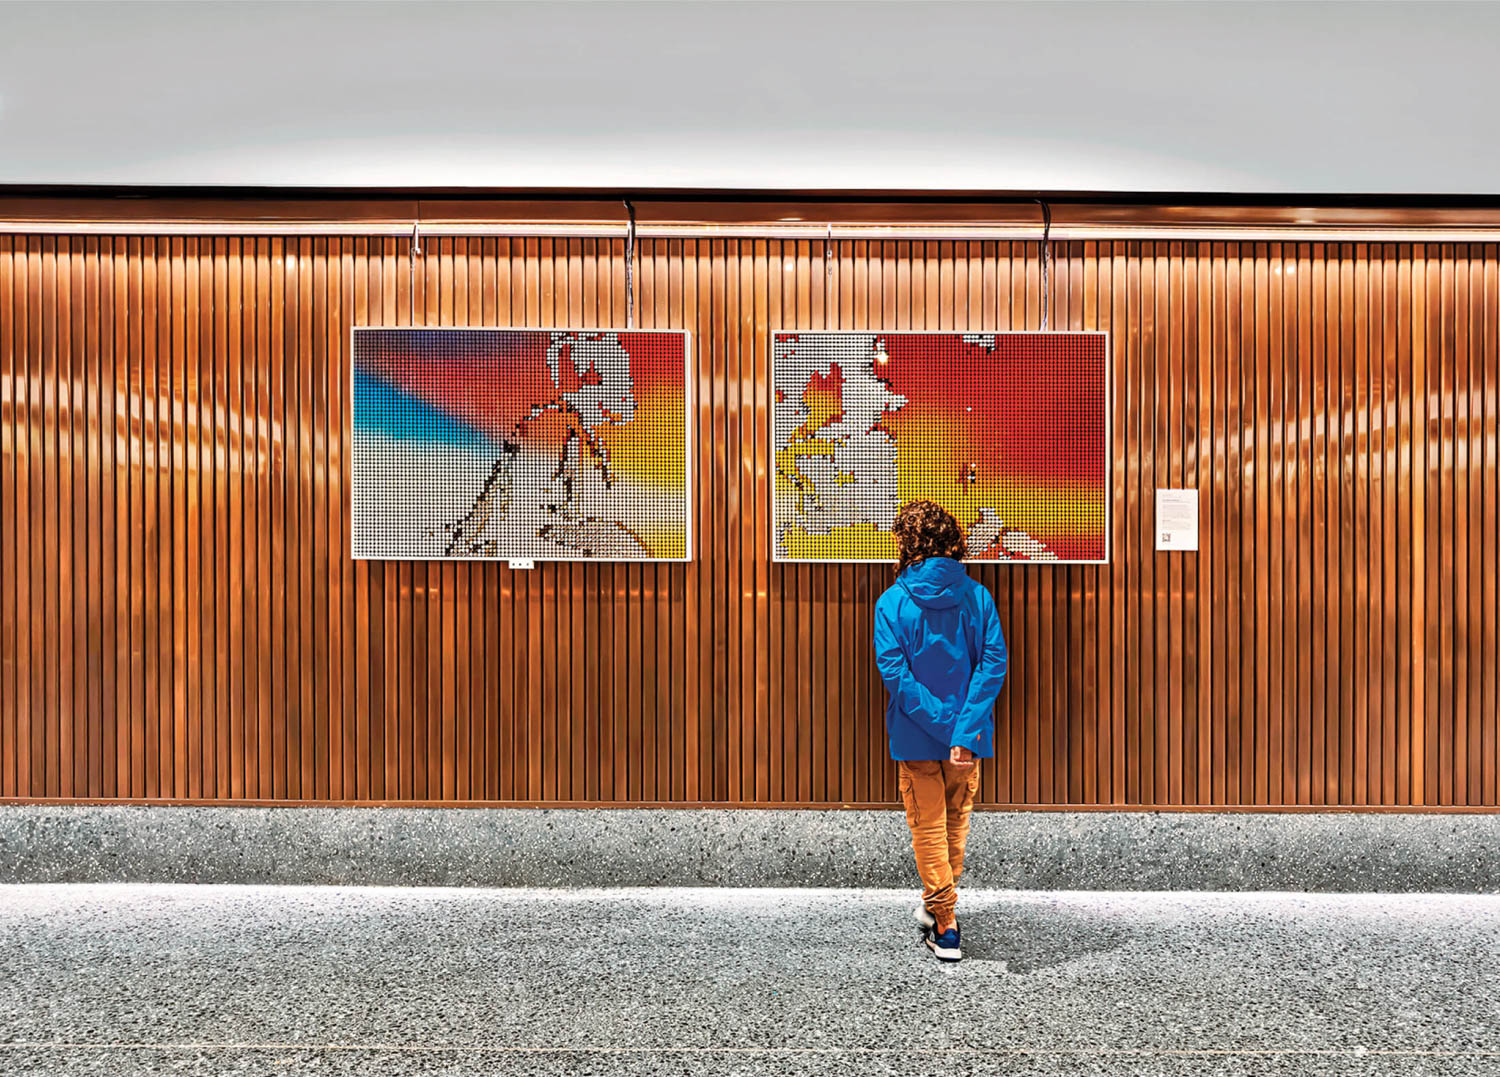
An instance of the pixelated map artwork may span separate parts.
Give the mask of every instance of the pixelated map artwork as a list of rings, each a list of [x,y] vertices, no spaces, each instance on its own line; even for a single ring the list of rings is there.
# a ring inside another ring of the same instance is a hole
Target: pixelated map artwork
[[[363,559],[685,560],[690,548],[686,381],[687,333],[670,331],[414,328],[356,328],[353,334],[352,555]]]
[[[1098,563],[1108,560],[1107,337],[1102,333],[777,332],[772,339],[772,435],[774,450],[773,559],[780,561],[895,561],[898,543],[889,530],[901,504],[927,498],[949,509],[966,529],[970,559]]]

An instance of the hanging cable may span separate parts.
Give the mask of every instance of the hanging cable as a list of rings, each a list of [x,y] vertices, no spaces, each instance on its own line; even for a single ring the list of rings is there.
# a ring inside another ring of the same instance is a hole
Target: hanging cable
[[[633,205],[629,200],[624,200],[623,204],[628,214],[625,257],[626,313],[627,329],[633,328],[634,308],[634,271],[636,215]]]
[[[1050,206],[1046,201],[1038,199],[1037,201],[1042,210],[1043,216],[1042,258],[1041,265],[1041,330],[1046,331],[1049,323],[1051,250],[1050,241],[1051,213]]]

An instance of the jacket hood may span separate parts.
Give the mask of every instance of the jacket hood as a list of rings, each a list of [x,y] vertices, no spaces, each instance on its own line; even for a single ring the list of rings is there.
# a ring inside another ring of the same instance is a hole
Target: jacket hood
[[[968,579],[966,571],[960,562],[947,557],[932,557],[907,567],[898,578],[898,582],[907,592],[916,604],[926,609],[945,608],[958,604],[961,594],[961,588]]]

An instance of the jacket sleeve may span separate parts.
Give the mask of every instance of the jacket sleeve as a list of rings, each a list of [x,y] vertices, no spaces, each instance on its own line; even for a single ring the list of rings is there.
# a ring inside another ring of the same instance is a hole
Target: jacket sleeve
[[[949,744],[957,715],[945,713],[943,703],[915,677],[902,646],[898,627],[889,608],[883,605],[877,605],[875,617],[874,638],[877,665],[887,689],[905,714],[930,736],[944,744]]]
[[[983,643],[980,658],[971,675],[967,695],[956,721],[950,745],[967,748],[981,756],[992,756],[994,706],[1006,675],[1008,656],[997,610],[987,591],[981,591],[980,610],[983,621]]]

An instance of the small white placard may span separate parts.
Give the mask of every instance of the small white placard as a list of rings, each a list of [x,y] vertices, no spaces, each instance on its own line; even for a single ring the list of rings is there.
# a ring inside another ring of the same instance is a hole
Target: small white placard
[[[508,566],[512,571],[521,570],[530,570],[534,568],[534,561],[530,559],[513,559],[508,561]]]
[[[1156,550],[1161,551],[1196,551],[1199,547],[1199,498],[1197,489],[1156,489]]]

